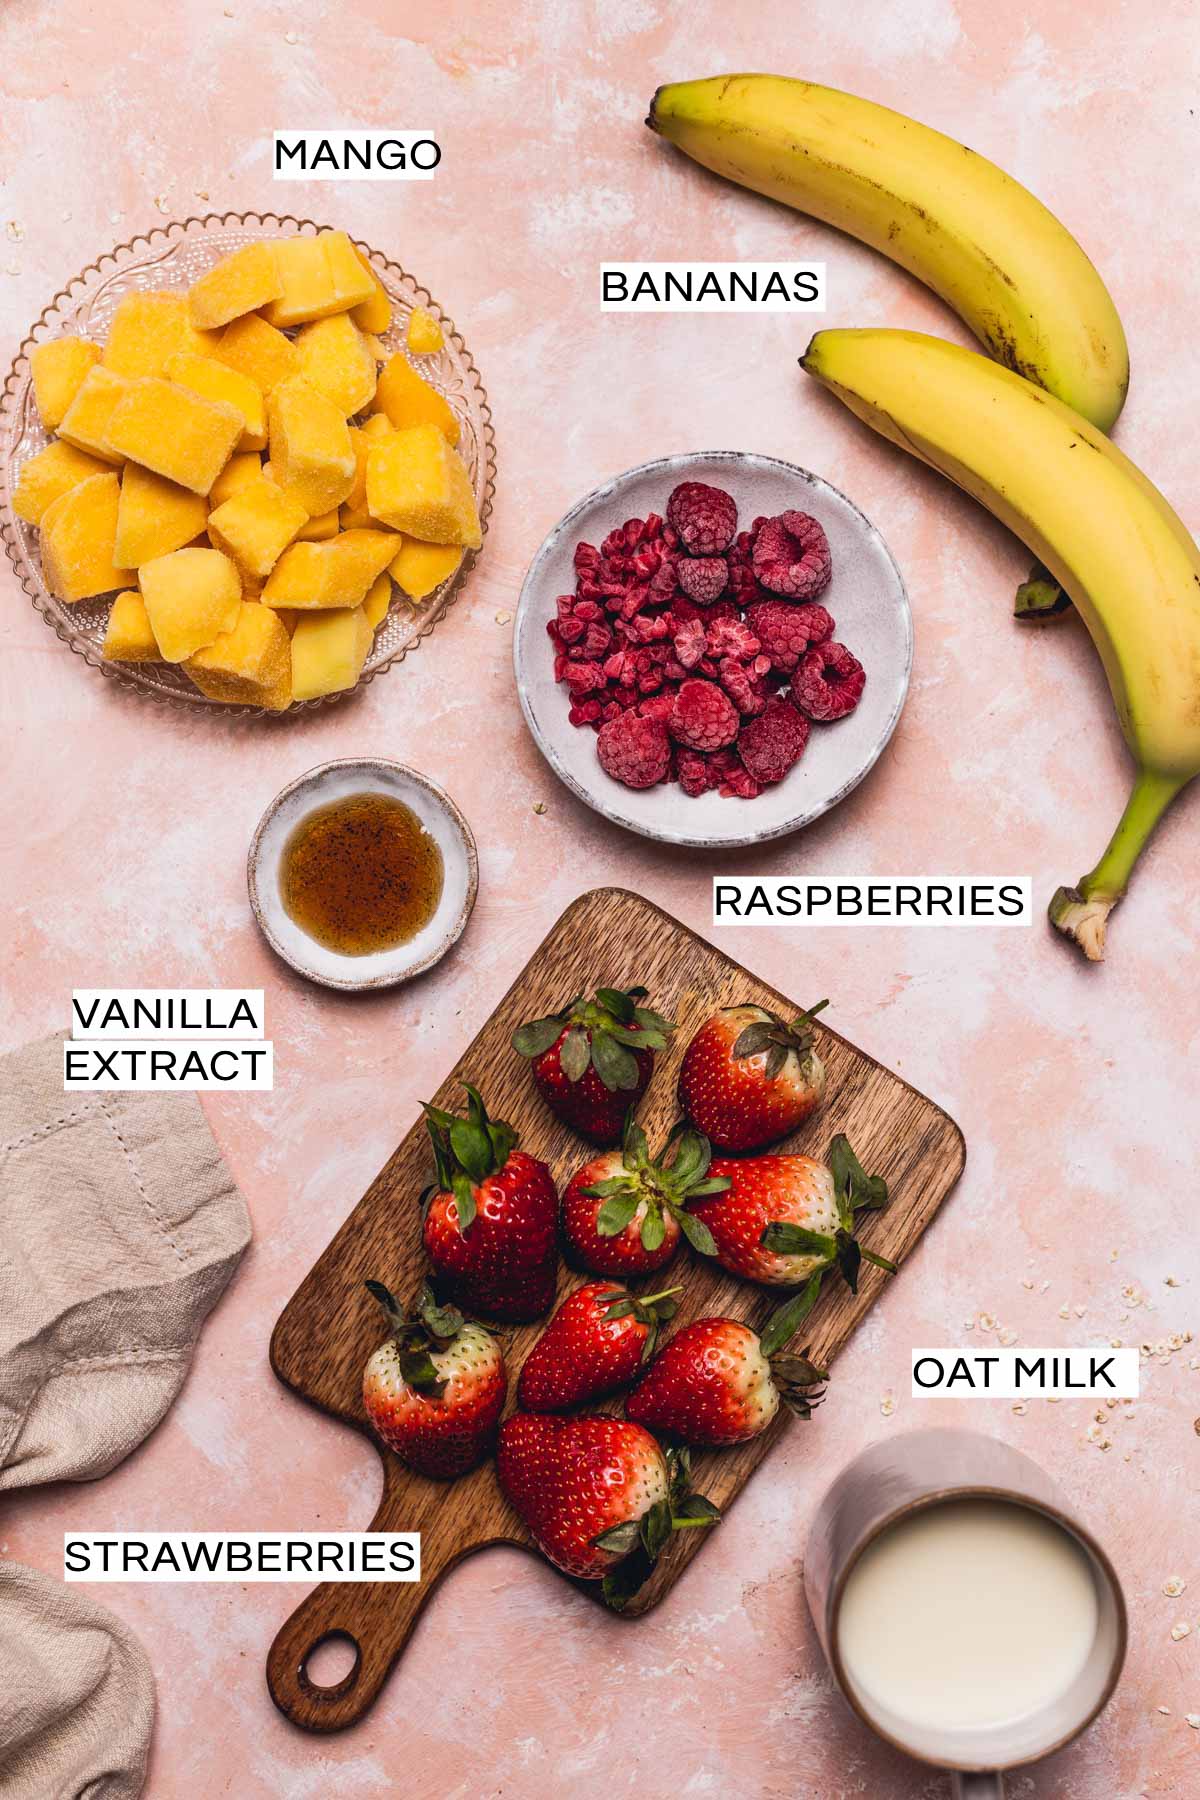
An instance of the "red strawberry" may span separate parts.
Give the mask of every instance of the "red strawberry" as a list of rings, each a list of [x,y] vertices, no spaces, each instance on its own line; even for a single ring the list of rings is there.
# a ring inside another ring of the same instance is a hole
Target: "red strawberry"
[[[804,1155],[772,1155],[743,1159],[713,1159],[712,1172],[727,1178],[729,1185],[723,1194],[696,1202],[697,1213],[708,1226],[715,1241],[717,1259],[727,1270],[748,1280],[771,1285],[805,1286],[788,1308],[798,1308],[788,1336],[792,1335],[817,1299],[824,1276],[835,1266],[855,1292],[860,1264],[864,1259],[892,1274],[896,1265],[859,1245],[852,1232],[856,1210],[881,1210],[888,1202],[887,1184],[878,1176],[867,1176],[843,1134],[832,1139],[829,1167]]]
[[[823,1000],[789,1024],[761,1007],[750,1005],[721,1009],[700,1026],[689,1044],[680,1069],[679,1098],[686,1113],[717,1149],[741,1151],[754,1149],[785,1136],[811,1115],[825,1094],[825,1070],[813,1047],[812,1019],[829,1003]]]
[[[370,1422],[382,1441],[412,1469],[426,1476],[455,1477],[482,1460],[491,1445],[507,1391],[505,1364],[498,1341],[479,1324],[467,1322],[455,1307],[438,1307],[428,1283],[422,1287],[414,1317],[407,1318],[384,1285],[370,1280],[365,1285],[383,1307],[394,1332],[371,1356],[364,1371],[363,1400]]]
[[[692,1445],[717,1447],[744,1442],[758,1435],[776,1417],[781,1399],[805,1419],[823,1395],[804,1392],[826,1376],[805,1358],[780,1355],[778,1336],[770,1324],[761,1337],[746,1324],[724,1317],[704,1317],[680,1329],[663,1348],[626,1402],[627,1417],[650,1429],[682,1438]]]
[[[426,1104],[427,1122],[434,1148],[438,1181],[427,1197],[423,1239],[430,1261],[455,1299],[490,1317],[511,1321],[534,1319],[548,1310],[554,1299],[557,1271],[556,1219],[557,1196],[550,1170],[544,1163],[517,1149],[517,1134],[507,1122],[490,1120],[478,1091],[467,1083],[469,1115],[463,1120]]]
[[[511,1040],[518,1053],[530,1059],[535,1083],[552,1112],[581,1135],[599,1144],[619,1143],[627,1113],[640,1100],[651,1078],[655,1051],[666,1046],[673,1024],[637,1003],[646,997],[647,989],[636,987],[624,991],[601,987],[590,1001],[577,996],[562,1012],[523,1025],[515,1031]]]
[[[709,1177],[710,1147],[699,1133],[689,1129],[673,1135],[674,1153],[671,1162],[651,1160],[644,1131],[630,1118],[622,1151],[608,1151],[579,1168],[563,1191],[560,1221],[570,1260],[597,1273],[630,1276],[658,1270],[671,1259],[683,1233],[701,1254],[714,1255],[716,1247],[707,1228],[688,1209],[693,1197],[721,1192],[729,1182]]]
[[[565,1573],[584,1579],[603,1579],[605,1598],[618,1608],[641,1583],[673,1529],[712,1525],[718,1515],[707,1499],[687,1493],[688,1471],[686,1453],[666,1457],[654,1437],[640,1426],[623,1419],[594,1416],[559,1418],[550,1415],[518,1413],[506,1420],[499,1433],[497,1473],[502,1491],[525,1523],[542,1553]]]
[[[561,1305],[527,1359],[521,1373],[518,1391],[519,1406],[532,1412],[563,1411],[609,1393],[632,1382],[653,1352],[659,1322],[674,1315],[676,1288],[653,1296],[634,1298],[624,1286],[607,1280],[578,1287]]]

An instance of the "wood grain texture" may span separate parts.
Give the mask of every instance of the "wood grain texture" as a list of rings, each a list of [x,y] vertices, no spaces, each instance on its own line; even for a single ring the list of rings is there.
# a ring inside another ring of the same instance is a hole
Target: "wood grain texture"
[[[679,1023],[672,1045],[661,1056],[638,1116],[656,1148],[674,1121],[677,1065],[694,1030],[714,1007],[753,1001],[792,1014],[823,995],[784,997],[640,896],[610,888],[584,894],[567,909],[431,1100],[459,1111],[464,1077],[480,1087],[491,1113],[515,1124],[525,1148],[549,1162],[560,1188],[590,1152],[546,1110],[509,1038],[516,1024],[558,1010],[574,994],[600,985],[648,987],[651,1005]],[[379,1445],[384,1465],[384,1494],[370,1529],[421,1532],[423,1573],[420,1583],[327,1584],[314,1590],[280,1629],[267,1658],[268,1685],[276,1705],[297,1724],[319,1732],[344,1728],[368,1711],[441,1576],[465,1555],[496,1542],[531,1547],[528,1534],[499,1491],[491,1462],[449,1486],[415,1475]],[[409,1298],[426,1272],[417,1199],[433,1175],[425,1125],[418,1119],[286,1307],[271,1338],[271,1364],[281,1381],[323,1410],[370,1434],[360,1396],[363,1365],[383,1336],[378,1308],[362,1286],[372,1276]],[[834,1132],[845,1131],[866,1167],[887,1179],[893,1202],[883,1214],[864,1216],[862,1238],[870,1248],[901,1263],[957,1180],[966,1161],[963,1136],[948,1114],[820,1022],[816,1042],[829,1076],[825,1104],[783,1147],[824,1157]],[[760,1326],[782,1295],[738,1281],[683,1249],[670,1267],[671,1281],[685,1283],[678,1322],[722,1312]],[[864,1263],[858,1295],[830,1281],[810,1320],[804,1341],[818,1362],[828,1368],[888,1278]],[[724,1510],[789,1423],[785,1412],[752,1443],[695,1457],[696,1485]],[[625,1617],[637,1616],[662,1599],[709,1533],[677,1533]],[[344,1633],[359,1647],[354,1669],[335,1687],[317,1688],[304,1671],[306,1657],[329,1634]],[[541,1322],[507,1332],[511,1411],[521,1364],[543,1327]],[[558,1300],[585,1277],[562,1267]],[[598,1583],[579,1585],[598,1597]]]

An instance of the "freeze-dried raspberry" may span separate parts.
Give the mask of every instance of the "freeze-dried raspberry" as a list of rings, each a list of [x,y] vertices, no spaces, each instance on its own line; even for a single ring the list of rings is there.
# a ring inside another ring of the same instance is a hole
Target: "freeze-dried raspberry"
[[[570,707],[568,715],[569,721],[572,725],[579,726],[591,725],[602,718],[603,706],[601,700],[592,698]]]
[[[761,785],[746,769],[740,768],[730,772],[721,785],[720,792],[723,797],[736,797],[746,799],[752,799],[758,797],[762,790]]]
[[[754,779],[764,785],[781,781],[800,758],[808,741],[810,727],[807,719],[786,701],[772,700],[760,715],[743,726],[735,744],[744,765]]]
[[[760,642],[752,630],[734,616],[713,621],[708,627],[706,636],[708,652],[713,657],[732,657],[743,660],[754,657],[760,649]]]
[[[658,719],[645,717],[634,711],[626,711],[608,721],[597,736],[597,752],[601,765],[610,776],[633,789],[649,788],[664,778],[669,768],[671,752],[667,731]]]
[[[845,717],[857,707],[865,685],[865,673],[861,664],[844,645],[834,642],[826,642],[812,648],[803,657],[790,685],[793,703],[813,720],[832,721]]]
[[[774,669],[785,672],[793,671],[811,644],[824,641],[833,633],[834,621],[825,608],[814,604],[796,605],[780,599],[752,603],[746,614],[747,624],[758,638]]]
[[[697,482],[685,482],[678,485],[669,497],[666,514],[668,525],[676,531],[684,547],[693,557],[716,556],[727,548],[736,531],[737,507],[731,496],[721,489]]]
[[[566,682],[574,699],[604,688],[608,680],[603,667],[599,663],[586,661],[568,662],[566,670]]]
[[[721,660],[718,671],[721,684],[743,717],[751,717],[761,712],[767,701],[767,694],[760,677],[748,666],[728,657]]]
[[[728,578],[728,565],[724,557],[715,556],[680,559],[676,572],[679,585],[687,596],[699,605],[708,605],[717,600],[726,589]]]
[[[705,628],[698,618],[681,622],[675,632],[673,643],[676,660],[685,669],[692,669],[705,654],[707,642]]]
[[[682,748],[677,751],[676,766],[677,776],[683,791],[691,797],[696,797],[707,791],[711,784],[708,759],[700,752]]]
[[[732,742],[739,728],[739,714],[728,696],[714,682],[698,679],[687,679],[678,689],[670,720],[671,735],[679,742],[691,749],[703,751],[716,750]]]
[[[759,582],[771,592],[802,600],[812,600],[827,587],[832,573],[831,553],[825,532],[817,520],[802,512],[789,510],[778,517],[764,520],[754,538],[752,557],[753,570]]]
[[[666,727],[674,704],[674,693],[667,692],[654,694],[639,701],[637,707],[638,714],[643,717],[657,720]]]

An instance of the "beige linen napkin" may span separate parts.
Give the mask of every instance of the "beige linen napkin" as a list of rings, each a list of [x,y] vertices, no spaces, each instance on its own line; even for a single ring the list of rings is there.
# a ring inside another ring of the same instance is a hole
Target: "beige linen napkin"
[[[181,1386],[201,1324],[231,1278],[250,1237],[248,1216],[193,1094],[63,1092],[61,1038],[55,1036],[0,1058],[0,1491],[58,1479],[93,1479],[110,1471],[156,1427]]]
[[[87,1589],[67,1586],[20,1564],[0,1562],[0,1794],[7,1800],[135,1800],[142,1790],[155,1707],[153,1678],[144,1651],[120,1620],[87,1597]]]

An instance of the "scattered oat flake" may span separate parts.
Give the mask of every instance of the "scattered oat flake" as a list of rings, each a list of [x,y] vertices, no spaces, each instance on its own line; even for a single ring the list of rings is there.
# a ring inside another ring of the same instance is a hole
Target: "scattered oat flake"
[[[995,1329],[997,1324],[996,1318],[988,1312],[980,1312],[978,1315],[978,1324],[980,1329],[984,1331],[990,1331]]]
[[[123,216],[122,211],[112,211],[109,216],[109,222],[112,224],[119,224]]]
[[[18,242],[24,238],[25,234],[23,226],[17,220],[9,219],[6,225],[6,235],[11,241]]]
[[[1190,1624],[1186,1621],[1181,1620],[1172,1626],[1170,1635],[1173,1641],[1181,1641],[1189,1636],[1191,1629]]]
[[[533,804],[532,811],[537,815],[544,815],[547,811],[547,804],[543,801],[538,801]]]
[[[1177,1575],[1171,1575],[1164,1582],[1162,1586],[1162,1592],[1166,1597],[1173,1598],[1181,1596],[1186,1588],[1186,1583],[1183,1578]]]
[[[298,34],[290,30],[284,33],[284,41],[290,45],[296,45],[299,41]]]
[[[1164,1278],[1164,1285],[1170,1288],[1178,1288],[1180,1284],[1177,1278],[1172,1275],[1169,1275]]]
[[[1078,1303],[1073,1309],[1076,1317],[1082,1318],[1086,1312],[1086,1306]]]
[[[166,213],[169,209],[168,198],[166,194],[159,194],[154,197],[153,202],[154,207],[161,213]]]
[[[502,610],[496,613],[495,618],[496,623],[502,625],[509,623],[512,616],[510,612],[506,610]]]
[[[208,190],[198,189],[194,191],[195,197],[207,202],[210,198],[210,194]]]
[[[1050,1285],[1049,1280],[1043,1280],[1038,1291],[1043,1294],[1047,1292]]]
[[[1027,1290],[1032,1290],[1034,1286],[1034,1281],[1030,1278],[1027,1277],[1022,1279],[1021,1286]]]
[[[1012,1405],[1011,1410],[1015,1415],[1024,1416],[1027,1412],[1028,1408],[1026,1402],[1017,1402]]]
[[[1160,1706],[1156,1709],[1161,1715],[1170,1716],[1171,1709],[1165,1706]]]
[[[1185,1720],[1188,1726],[1194,1729],[1200,1729],[1200,1714],[1194,1713],[1189,1713],[1185,1715]]]
[[[1006,1329],[999,1332],[998,1336],[1000,1344],[1007,1347],[1016,1343],[1018,1335],[1016,1332],[1010,1329]]]
[[[1062,1319],[1067,1321],[1070,1317],[1070,1309],[1067,1303],[1063,1303],[1058,1310],[1058,1316]]]
[[[889,1392],[880,1397],[879,1408],[881,1415],[885,1417],[890,1417],[895,1413],[896,1403],[894,1395]]]
[[[6,273],[12,276],[18,276],[21,272],[21,265],[15,260],[11,260],[6,265]]]

